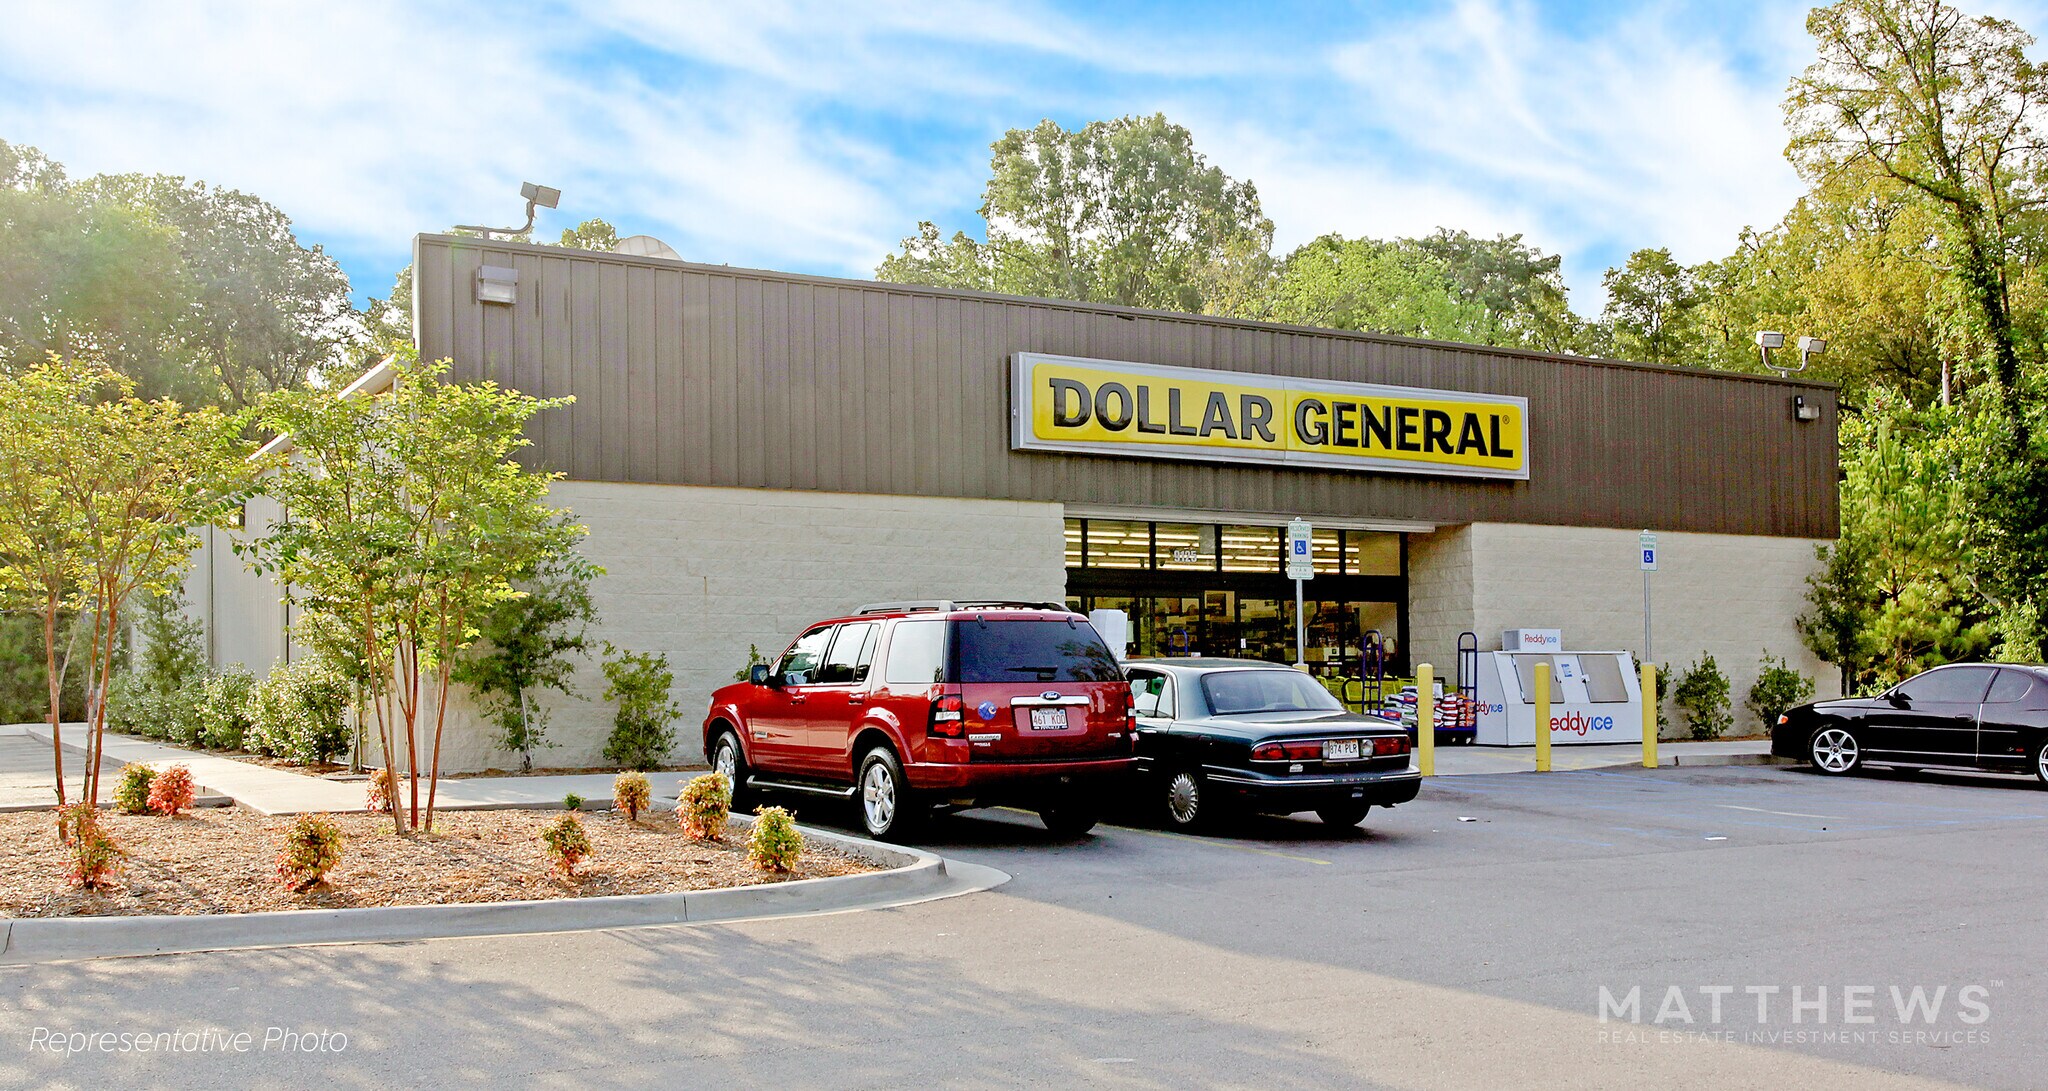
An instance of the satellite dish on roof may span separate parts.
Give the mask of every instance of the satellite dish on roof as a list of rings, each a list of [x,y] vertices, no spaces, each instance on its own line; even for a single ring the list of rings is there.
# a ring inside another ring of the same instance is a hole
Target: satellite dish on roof
[[[651,257],[675,260],[681,260],[680,255],[665,243],[649,235],[639,234],[620,240],[615,249],[616,253],[632,256]]]

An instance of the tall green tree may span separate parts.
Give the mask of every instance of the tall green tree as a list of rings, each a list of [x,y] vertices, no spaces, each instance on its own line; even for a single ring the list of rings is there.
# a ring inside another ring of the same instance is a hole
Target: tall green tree
[[[1708,296],[1693,271],[1677,263],[1667,248],[1645,248],[1633,252],[1622,267],[1609,269],[1602,280],[1609,297],[1603,316],[1609,327],[1614,351],[1625,358],[1663,364],[1699,363],[1700,346],[1696,313]]]
[[[1444,262],[1421,248],[1370,239],[1350,239],[1330,234],[1299,247],[1280,262],[1266,316],[1282,322],[1455,341],[1480,342],[1499,331],[1482,301],[1462,299]]]
[[[881,280],[1195,312],[1221,300],[1233,307],[1252,306],[1271,260],[1272,223],[1263,216],[1254,186],[1232,179],[1199,154],[1189,131],[1158,115],[1092,122],[1071,132],[1049,119],[1030,129],[1012,129],[992,145],[991,171],[980,212],[986,224],[986,242],[958,233],[947,239],[928,221],[876,270]]]

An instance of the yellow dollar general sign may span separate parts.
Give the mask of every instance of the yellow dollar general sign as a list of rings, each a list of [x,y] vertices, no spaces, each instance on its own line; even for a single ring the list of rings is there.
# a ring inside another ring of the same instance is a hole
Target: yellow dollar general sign
[[[1013,448],[1135,457],[1277,464],[1350,470],[1528,480],[1527,400],[1523,398],[1020,353],[1013,357],[1012,430]]]

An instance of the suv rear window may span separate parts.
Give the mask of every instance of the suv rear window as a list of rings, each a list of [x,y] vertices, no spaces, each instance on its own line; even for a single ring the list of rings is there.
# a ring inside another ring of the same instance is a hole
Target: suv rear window
[[[1073,623],[1061,620],[956,620],[949,623],[949,678],[960,684],[981,683],[1115,682],[1123,679],[1119,664],[1091,625],[1077,618]]]

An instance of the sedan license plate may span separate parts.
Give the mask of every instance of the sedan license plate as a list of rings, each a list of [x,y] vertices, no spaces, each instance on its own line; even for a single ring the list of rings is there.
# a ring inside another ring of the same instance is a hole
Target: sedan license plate
[[[1035,708],[1030,710],[1030,727],[1035,730],[1062,730],[1068,726],[1066,709],[1056,707],[1054,708]]]
[[[1324,760],[1332,761],[1355,760],[1360,757],[1360,742],[1355,740],[1329,740],[1324,743]]]

